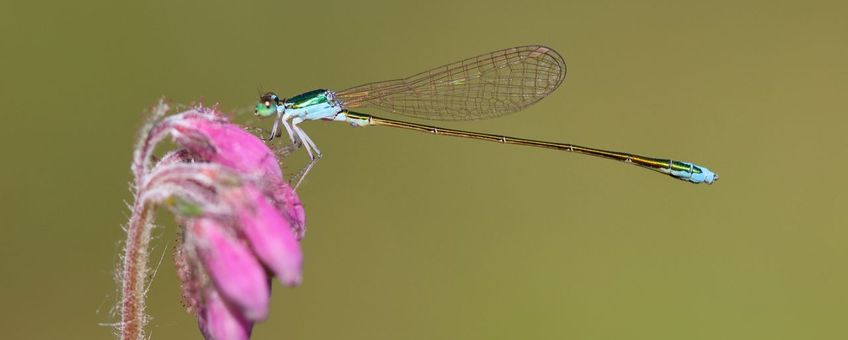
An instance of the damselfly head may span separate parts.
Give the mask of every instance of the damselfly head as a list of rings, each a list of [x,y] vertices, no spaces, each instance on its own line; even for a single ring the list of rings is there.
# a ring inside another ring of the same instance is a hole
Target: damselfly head
[[[279,97],[275,93],[271,92],[268,92],[260,96],[259,101],[256,105],[255,112],[255,116],[267,117],[271,116],[277,113],[277,108],[283,105],[283,104]]]

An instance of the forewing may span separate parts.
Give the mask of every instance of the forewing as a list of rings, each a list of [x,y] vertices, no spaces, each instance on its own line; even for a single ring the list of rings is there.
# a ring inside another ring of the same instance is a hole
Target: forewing
[[[542,99],[556,89],[564,80],[566,68],[563,58],[554,50],[544,46],[535,45],[510,48],[496,51],[435,68],[406,78],[370,83],[337,92],[336,97],[345,108],[369,107],[412,117],[439,120],[466,120],[492,118],[518,111]]]

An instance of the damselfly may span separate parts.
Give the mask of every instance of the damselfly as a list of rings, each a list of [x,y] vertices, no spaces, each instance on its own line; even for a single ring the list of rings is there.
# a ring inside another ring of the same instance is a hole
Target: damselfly
[[[659,172],[687,182],[713,184],[719,177],[707,168],[687,162],[647,157],[629,153],[603,150],[566,143],[550,142],[444,128],[378,117],[354,111],[350,109],[369,107],[411,117],[435,120],[468,120],[492,118],[520,111],[550,94],[564,81],[566,66],[562,56],[552,49],[538,44],[499,50],[435,68],[406,78],[370,83],[335,92],[323,89],[314,90],[286,99],[271,92],[262,95],[254,113],[263,117],[276,116],[269,140],[280,134],[279,124],[285,128],[293,144],[303,144],[311,160],[296,181],[295,189],[321,156],[319,149],[298,124],[307,120],[325,120],[346,122],[354,126],[386,126],[412,130],[434,134],[561,150],[621,161]]]

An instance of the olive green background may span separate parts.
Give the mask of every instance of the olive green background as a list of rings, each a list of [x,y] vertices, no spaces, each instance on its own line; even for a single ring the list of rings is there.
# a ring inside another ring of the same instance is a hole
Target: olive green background
[[[303,124],[325,155],[299,191],[308,215],[303,286],[291,290],[275,284],[270,319],[255,328],[254,339],[848,339],[848,277],[846,273],[846,94],[848,90],[848,6],[841,2],[751,1],[494,1],[419,1],[183,2],[39,1],[6,3],[0,13],[0,94],[1,210],[0,249],[0,330],[4,339],[110,339],[116,288],[112,275],[128,217],[131,147],[146,110],[163,96],[179,104],[203,99],[229,110],[252,105],[259,86],[288,96],[315,88],[341,89],[361,83],[404,76],[459,59],[510,46],[540,43],[556,48],[568,60],[568,77],[559,91],[520,114],[487,121],[441,124],[448,127],[567,142],[697,162],[722,176],[714,186],[688,184],[633,167],[577,155],[377,128],[353,128],[339,123],[309,122]],[[162,215],[152,262],[165,258],[149,291],[152,339],[200,338],[194,318],[183,311],[170,255],[176,230],[167,213]],[[291,171],[306,160],[303,152],[291,156]]]

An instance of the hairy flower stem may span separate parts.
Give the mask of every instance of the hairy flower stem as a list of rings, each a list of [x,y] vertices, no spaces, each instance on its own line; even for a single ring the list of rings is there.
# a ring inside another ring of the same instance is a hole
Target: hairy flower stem
[[[141,130],[133,156],[133,160],[131,168],[134,176],[134,199],[132,215],[126,228],[127,237],[123,257],[123,267],[121,271],[121,292],[119,333],[122,340],[139,340],[144,339],[144,330],[147,320],[145,312],[145,289],[148,271],[148,248],[150,241],[155,211],[155,203],[142,199],[144,192],[143,183],[147,179],[151,150],[159,140],[151,140],[151,136],[161,139],[164,135],[151,133],[170,108],[164,100],[160,100],[153,109],[148,120]]]
[[[137,199],[133,208],[133,215],[127,227],[127,237],[123,256],[122,291],[120,333],[120,340],[139,340],[144,339],[144,327],[147,321],[145,311],[145,289],[148,271],[148,248],[151,232],[154,226],[152,222],[154,211],[152,204]]]

